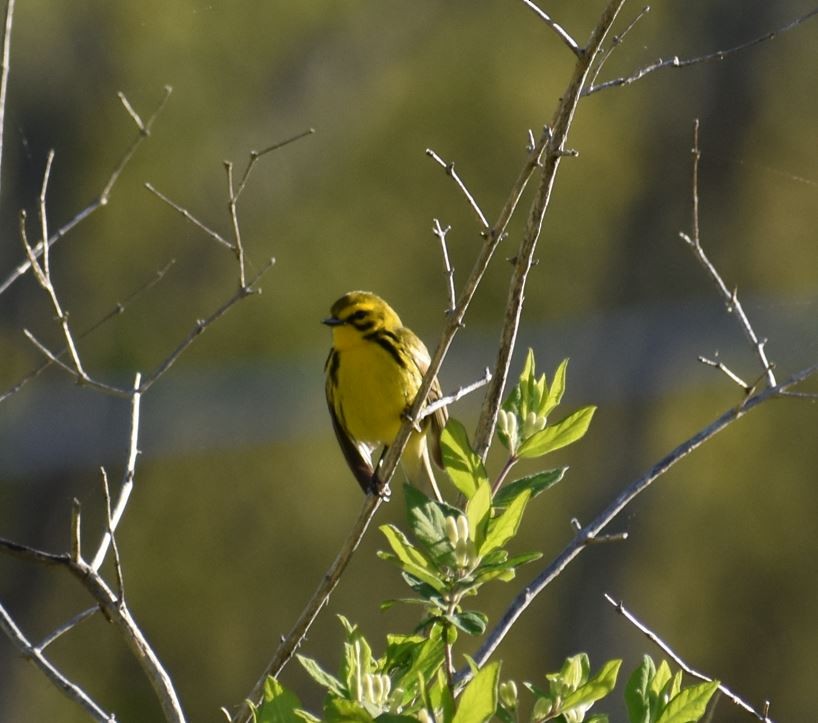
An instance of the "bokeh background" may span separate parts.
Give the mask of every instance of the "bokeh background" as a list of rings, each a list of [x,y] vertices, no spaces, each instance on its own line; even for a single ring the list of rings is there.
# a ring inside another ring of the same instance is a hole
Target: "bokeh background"
[[[55,3],[35,0],[16,4],[0,198],[0,279],[24,258],[16,231],[19,208],[33,215],[48,149],[56,150],[48,197],[51,228],[68,221],[97,195],[135,131],[115,95],[120,89],[146,118],[169,83],[174,94],[104,207],[66,236],[51,254],[57,287],[77,329],[89,325],[174,258],[167,278],[80,345],[87,369],[120,385],[157,365],[193,326],[234,292],[237,276],[231,256],[144,189],[146,180],[227,236],[225,159],[242,169],[249,153],[313,126],[317,134],[261,160],[238,208],[252,271],[274,256],[260,296],[245,300],[206,332],[144,399],[136,487],[118,537],[130,607],[172,675],[191,721],[214,721],[244,697],[331,561],[361,505],[361,494],[344,465],[324,409],[322,367],[330,339],[319,322],[336,296],[362,287],[383,294],[432,346],[441,326],[447,287],[431,219],[453,226],[448,238],[457,281],[464,280],[480,241],[474,220],[449,178],[423,154],[428,146],[454,162],[490,219],[496,216],[523,161],[528,130],[547,123],[570,74],[573,58],[522,3],[503,1],[294,3],[242,0]],[[735,285],[781,376],[818,360],[816,20],[761,45],[721,62],[656,73],[631,86],[590,96],[581,103],[569,142],[581,155],[563,163],[532,273],[514,370],[530,345],[544,371],[571,356],[565,411],[594,402],[600,410],[583,442],[543,460],[546,466],[571,465],[566,480],[532,506],[517,545],[555,555],[571,537],[570,518],[586,521],[658,458],[741,399],[740,391],[721,374],[696,362],[697,355],[716,356],[750,381],[760,374],[740,332],[677,232],[689,229],[692,119],[702,122],[702,240],[729,285]],[[604,592],[622,599],[696,667],[722,679],[756,705],[770,697],[776,721],[811,720],[818,640],[817,405],[779,400],[759,408],[661,478],[612,526],[630,541],[587,550],[533,605],[503,646],[504,676],[537,681],[575,651],[589,650],[593,663],[624,656],[628,672],[653,647],[603,601]],[[0,407],[0,536],[58,552],[68,546],[71,498],[82,501],[87,549],[101,534],[99,465],[118,481],[126,461],[128,403],[80,388],[52,369]],[[776,28],[811,9],[802,0],[717,0],[707,3],[660,2],[632,31],[601,74],[605,80],[672,54],[688,57],[726,48]],[[133,658],[100,615],[48,648],[55,663],[122,721],[158,720],[160,712]],[[404,594],[398,574],[374,555],[385,543],[373,527],[302,650],[333,670],[343,636],[334,614],[344,613],[379,646],[388,630],[411,630],[414,610],[377,611],[380,600]],[[441,376],[447,390],[473,379],[492,363],[522,212],[488,272]],[[0,557],[0,599],[34,641],[89,604],[82,590],[66,577]],[[61,342],[45,297],[28,274],[0,297],[0,392],[41,361],[21,331],[27,327],[54,348]],[[0,641],[0,722],[86,719],[4,640]],[[582,43],[603,2],[543,4]],[[482,602],[494,622],[533,569],[487,592]],[[317,712],[322,695],[294,662],[282,677]],[[452,413],[473,429],[478,398],[460,402]],[[401,519],[399,491],[376,522]],[[723,700],[714,721],[748,720]],[[642,7],[630,2],[616,28],[621,31]]]

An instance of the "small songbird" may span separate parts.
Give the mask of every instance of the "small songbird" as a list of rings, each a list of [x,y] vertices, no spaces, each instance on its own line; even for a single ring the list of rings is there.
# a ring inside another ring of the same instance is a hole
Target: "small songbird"
[[[402,323],[395,311],[381,298],[371,292],[351,291],[332,304],[329,317],[322,322],[332,328],[332,346],[325,365],[327,402],[334,429],[347,463],[365,492],[378,493],[378,482],[372,460],[372,452],[379,444],[387,447],[392,444],[415,398],[430,362],[428,350],[420,339]],[[442,501],[430,462],[430,455],[441,468],[440,435],[448,416],[443,407],[422,421],[420,431],[413,431],[402,456],[402,465],[412,484],[428,483],[437,499]],[[427,401],[432,402],[442,397],[439,382],[435,378]]]

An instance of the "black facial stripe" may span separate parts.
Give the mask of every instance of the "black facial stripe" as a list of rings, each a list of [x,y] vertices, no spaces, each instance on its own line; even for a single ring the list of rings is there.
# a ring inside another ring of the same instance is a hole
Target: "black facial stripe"
[[[378,344],[390,354],[400,367],[407,367],[404,359],[398,350],[398,340],[393,332],[382,330],[365,335],[366,339],[373,341]]]

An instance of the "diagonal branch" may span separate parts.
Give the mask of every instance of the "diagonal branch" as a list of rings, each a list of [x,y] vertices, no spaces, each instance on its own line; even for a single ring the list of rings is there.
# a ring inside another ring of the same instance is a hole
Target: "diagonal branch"
[[[48,238],[48,247],[52,246],[71,231],[76,226],[100,208],[108,203],[113,188],[120,176],[142,142],[149,136],[152,125],[165,105],[172,90],[169,86],[165,86],[163,97],[147,122],[138,128],[138,135],[124,153],[106,182],[99,196],[60,228]],[[15,281],[27,272],[31,267],[31,260],[27,258],[16,267],[0,285],[0,295],[7,291]],[[39,257],[43,252],[42,240],[33,250],[35,257]]]
[[[688,665],[669,645],[625,608],[622,602],[617,602],[609,595],[605,593],[605,598],[616,610],[620,614],[657,646],[681,668],[686,674],[705,682],[713,682],[713,679],[697,671]],[[774,723],[765,713],[758,712],[726,686],[720,683],[717,689],[733,703],[755,717],[763,723]]]
[[[817,374],[818,368],[818,363],[793,375],[775,387],[767,387],[761,392],[743,401],[740,405],[730,408],[710,424],[682,443],[652,466],[648,471],[628,486],[593,520],[581,529],[556,558],[528,585],[517,595],[494,629],[474,656],[478,668],[482,667],[500,644],[516,621],[539,594],[558,577],[561,573],[633,500],[673,466],[721,431],[759,405],[771,399],[782,396],[792,387]],[[457,686],[462,686],[472,675],[471,670],[461,670],[456,677]]]
[[[80,583],[98,604],[105,616],[118,630],[151,684],[166,720],[170,723],[185,723],[184,713],[172,682],[153,649],[133,618],[124,600],[119,599],[96,571],[82,559],[73,559],[70,554],[56,554],[43,551],[0,538],[0,552],[22,560],[65,570]]]
[[[65,696],[79,705],[93,719],[102,723],[115,723],[115,716],[111,713],[107,713],[96,703],[90,698],[86,692],[66,678],[43,654],[41,647],[37,647],[30,642],[16,624],[2,604],[0,604],[0,627],[18,651],[22,657],[33,663]]]
[[[539,185],[529,213],[522,241],[516,257],[509,288],[505,317],[494,375],[484,400],[475,438],[475,451],[485,460],[494,432],[499,408],[508,374],[511,357],[516,342],[528,274],[534,262],[534,255],[561,160],[567,153],[565,145],[574,115],[593,62],[604,40],[625,0],[611,0],[591,35],[588,46],[579,58],[575,66],[573,76],[557,107],[544,150],[543,166]]]
[[[761,364],[762,372],[767,378],[768,385],[773,388],[776,384],[776,380],[773,370],[773,366],[767,358],[765,347],[766,340],[759,339],[750,322],[738,298],[737,290],[729,290],[718,271],[705,253],[700,243],[699,186],[698,178],[701,153],[699,143],[699,122],[697,118],[694,124],[694,133],[692,153],[693,157],[692,190],[692,237],[680,232],[680,235],[692,250],[698,261],[706,271],[717,288],[729,312],[735,315],[745,336],[751,345]]]
[[[818,7],[779,28],[747,41],[730,49],[720,50],[700,56],[682,59],[677,56],[665,59],[659,59],[653,63],[635,71],[630,75],[617,78],[598,84],[590,86],[584,90],[583,95],[588,95],[611,88],[630,85],[640,80],[651,73],[669,68],[682,68],[697,64],[715,61],[720,61],[730,56],[771,40],[780,35],[796,28],[807,21],[818,15]]]
[[[581,58],[584,51],[568,33],[545,12],[540,8],[531,0],[522,0],[522,2],[538,16],[550,28],[554,31],[559,38],[572,52],[576,57]]]

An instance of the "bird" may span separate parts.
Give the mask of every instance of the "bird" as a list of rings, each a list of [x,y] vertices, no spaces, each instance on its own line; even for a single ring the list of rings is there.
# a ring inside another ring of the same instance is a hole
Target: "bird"
[[[366,291],[350,291],[332,304],[329,317],[322,321],[332,329],[332,345],[325,364],[325,391],[333,428],[347,463],[365,493],[381,494],[381,484],[372,463],[372,452],[381,444],[385,451],[393,442],[414,401],[430,361],[428,350],[415,333],[405,326],[393,308],[376,294]],[[443,467],[440,436],[449,415],[444,406],[420,422],[420,427],[411,433],[401,461],[409,481],[416,486],[427,483],[438,501],[443,501],[430,462],[430,456],[439,467]],[[440,384],[435,377],[426,402],[431,403],[442,397]]]

